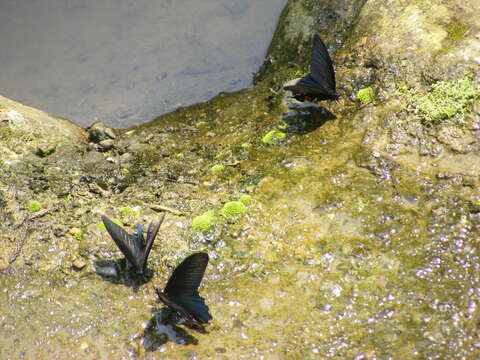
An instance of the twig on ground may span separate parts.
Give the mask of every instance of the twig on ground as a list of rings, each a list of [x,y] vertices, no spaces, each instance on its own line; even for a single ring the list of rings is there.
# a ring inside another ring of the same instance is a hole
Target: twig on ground
[[[11,270],[9,268],[13,262],[17,259],[24,245],[31,225],[33,221],[46,215],[47,214],[57,210],[54,206],[53,208],[41,210],[31,215],[26,217],[22,223],[22,233],[14,251],[8,260],[8,264],[4,269],[0,269],[0,273],[7,273]]]
[[[154,204],[145,204],[149,207],[154,210],[161,211],[166,211],[178,216],[181,216],[182,214],[183,213],[173,208],[167,206]]]

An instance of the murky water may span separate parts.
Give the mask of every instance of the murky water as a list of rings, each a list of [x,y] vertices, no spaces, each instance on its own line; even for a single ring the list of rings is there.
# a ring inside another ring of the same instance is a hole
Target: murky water
[[[252,75],[261,64],[280,13],[287,0],[135,0],[68,0],[4,0],[0,4],[0,94],[56,115],[67,118],[84,127],[98,120],[117,127],[125,127],[149,121],[161,114],[182,106],[206,100],[220,92],[237,90],[251,85]]]

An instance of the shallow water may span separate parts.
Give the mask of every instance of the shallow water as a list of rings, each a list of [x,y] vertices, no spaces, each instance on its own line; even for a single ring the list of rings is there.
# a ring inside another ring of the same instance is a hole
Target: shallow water
[[[191,233],[190,218],[167,215],[148,264],[156,272],[154,278],[135,293],[131,288],[104,281],[92,271],[92,259],[118,258],[119,254],[109,236],[93,224],[105,210],[119,214],[115,208],[101,209],[95,199],[74,210],[75,226],[85,225],[87,229],[81,242],[52,236],[37,242],[49,251],[28,253],[25,266],[16,266],[18,273],[0,278],[0,358],[66,359],[77,355],[87,359],[369,359],[477,359],[480,353],[478,300],[480,291],[480,262],[478,248],[480,215],[469,210],[465,197],[471,189],[454,182],[432,182],[431,178],[402,169],[385,169],[385,177],[376,176],[362,165],[368,157],[358,138],[349,133],[338,142],[340,119],[326,123],[317,131],[301,135],[289,134],[288,146],[261,147],[253,144],[250,151],[235,153],[241,163],[215,178],[196,170],[196,183],[209,185],[191,187],[168,186],[177,205],[189,206],[206,197],[203,210],[218,209],[218,198],[231,199],[239,194],[225,186],[226,179],[255,183],[254,201],[246,215],[233,222],[218,219],[214,229],[206,233]],[[163,317],[152,286],[162,287],[173,267],[187,254],[199,250],[208,251],[211,260],[200,288],[213,317],[205,335],[180,326],[176,329],[159,326],[153,316]],[[224,117],[242,116],[246,105],[226,103],[213,103],[213,109],[226,109],[220,120],[207,119],[194,138],[203,145],[211,141],[203,132],[219,131],[217,141],[224,140],[229,131],[239,136]],[[190,171],[199,165],[191,143],[178,141],[186,136],[165,121],[166,145],[177,144],[184,166]],[[153,190],[158,172],[147,175],[142,189],[125,195],[114,195],[109,199],[118,205],[137,201]],[[76,272],[67,264],[76,251],[88,264],[82,271]],[[159,154],[157,167],[167,169],[170,161]],[[140,213],[152,220],[156,215],[143,208]],[[186,110],[183,116],[189,118],[198,112]],[[131,216],[131,229],[140,216]],[[394,187],[392,176],[400,181]],[[33,232],[28,244],[34,244]]]
[[[251,84],[252,76],[262,62],[280,13],[287,0],[177,0],[137,0],[68,1],[58,0],[25,0],[19,1],[5,0],[0,3],[0,93],[6,96],[85,126],[99,120],[116,127],[126,127],[149,121],[161,114],[179,107],[206,100],[223,91],[229,92],[247,87]]]

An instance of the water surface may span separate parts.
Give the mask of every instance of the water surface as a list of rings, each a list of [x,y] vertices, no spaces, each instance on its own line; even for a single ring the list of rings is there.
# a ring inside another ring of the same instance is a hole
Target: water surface
[[[117,127],[126,127],[148,121],[161,114],[179,107],[206,100],[223,91],[232,91],[247,87],[251,84],[252,76],[262,62],[280,13],[287,0],[167,0],[97,0],[5,0],[0,3],[0,63],[2,67],[0,74],[0,94],[59,116],[67,118],[84,127],[95,121],[101,121]]]

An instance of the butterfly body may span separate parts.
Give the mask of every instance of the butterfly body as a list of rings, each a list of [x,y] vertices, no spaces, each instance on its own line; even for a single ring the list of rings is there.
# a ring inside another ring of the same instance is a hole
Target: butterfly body
[[[125,230],[105,216],[102,216],[102,220],[108,232],[122,253],[125,257],[127,265],[127,269],[132,269],[139,275],[143,275],[146,270],[147,260],[160,226],[164,218],[164,214],[157,223],[150,223],[148,227],[146,241],[143,235],[142,227],[139,223],[137,226],[137,233],[134,235],[128,234]]]
[[[331,58],[325,45],[319,36],[315,33],[313,40],[313,44],[311,64],[311,72],[304,77],[295,79],[284,84],[283,88],[292,92],[292,96],[299,101],[310,101],[335,100],[339,98],[339,96],[336,92],[336,86],[335,75]]]
[[[200,325],[204,324],[213,319],[209,313],[209,309],[204,300],[198,293],[198,289],[204,274],[209,258],[207,253],[196,253],[189,256],[185,259],[176,267],[167,283],[166,288],[162,291],[156,288],[154,288],[160,300],[167,306],[172,309],[188,322]]]

